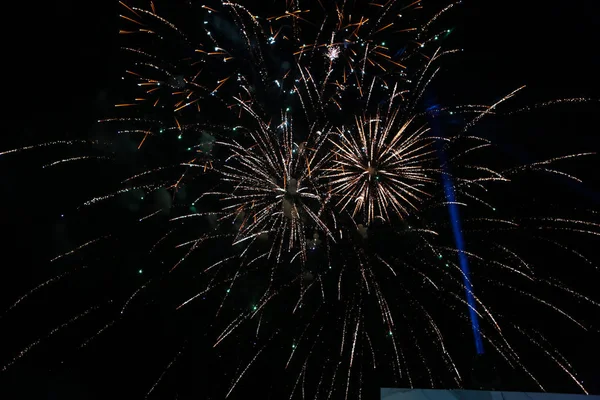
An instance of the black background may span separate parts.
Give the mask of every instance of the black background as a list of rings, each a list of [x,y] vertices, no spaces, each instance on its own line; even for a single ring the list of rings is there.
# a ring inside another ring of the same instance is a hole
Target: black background
[[[76,138],[94,131],[95,121],[106,114],[117,95],[114,88],[123,68],[119,60],[118,3],[113,1],[87,2],[66,1],[36,5],[26,4],[5,14],[3,60],[5,118],[0,150],[61,138]],[[460,102],[489,103],[524,84],[528,87],[514,102],[520,104],[566,97],[598,97],[597,72],[600,68],[599,43],[600,10],[596,1],[576,0],[560,2],[493,0],[484,2],[466,1],[453,15],[452,25],[458,29],[454,40],[466,51],[451,61],[440,79],[439,92]],[[182,345],[176,332],[186,328],[195,339],[187,349],[172,385],[195,385],[202,394],[204,372],[228,368],[226,362],[201,351],[203,328],[178,320],[158,306],[151,311],[159,316],[160,324],[135,315],[115,332],[109,332],[92,352],[110,351],[115,357],[102,365],[89,365],[86,350],[76,355],[60,350],[71,341],[78,343],[100,328],[92,323],[79,331],[61,334],[59,339],[42,344],[0,376],[0,382],[10,398],[141,398]],[[45,154],[37,152],[16,157],[29,157],[28,161],[0,158],[1,215],[3,253],[0,280],[0,303],[5,309],[30,288],[62,271],[47,260],[85,240],[70,236],[70,232],[82,232],[82,227],[115,223],[120,217],[113,214],[110,219],[69,220],[69,213],[111,171],[83,170],[76,174],[66,168],[42,170]],[[11,360],[23,347],[84,308],[76,308],[87,298],[118,298],[126,295],[119,290],[144,283],[144,277],[119,269],[119,265],[148,265],[154,262],[135,253],[143,239],[130,241],[127,246],[103,247],[98,252],[115,252],[114,264],[106,263],[104,272],[90,275],[76,287],[56,287],[27,300],[15,313],[0,319],[3,335],[0,360]],[[512,120],[500,127],[483,125],[489,135],[509,157],[523,162],[576,151],[595,151],[598,147],[598,104],[559,107]],[[597,338],[563,334],[556,345],[567,350],[589,391],[600,393]],[[586,182],[576,187],[564,181],[540,196],[555,196],[586,208],[597,209],[600,185],[596,175],[598,160],[584,160],[571,169]],[[568,273],[585,293],[597,293],[598,272],[591,268],[579,270],[557,258],[547,268]],[[506,390],[532,390],[521,379],[503,376]],[[573,392],[575,385],[558,380],[551,390]],[[545,320],[545,328],[560,332],[562,321]],[[118,231],[132,229],[126,223],[113,225]],[[174,391],[166,391],[163,398],[174,398]],[[597,312],[586,317],[597,322]],[[113,292],[100,291],[109,286]]]

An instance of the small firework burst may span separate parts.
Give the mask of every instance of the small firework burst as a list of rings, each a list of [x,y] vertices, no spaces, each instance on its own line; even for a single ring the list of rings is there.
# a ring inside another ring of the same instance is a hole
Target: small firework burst
[[[332,62],[336,60],[339,56],[341,51],[338,45],[329,45],[325,56]]]
[[[330,180],[332,193],[337,199],[337,204],[342,210],[351,207],[353,216],[360,211],[364,214],[365,222],[370,223],[376,216],[389,220],[391,211],[402,217],[417,208],[421,198],[428,195],[424,186],[435,183],[434,175],[440,172],[432,163],[435,159],[433,146],[434,141],[426,136],[428,129],[425,125],[412,130],[413,118],[400,125],[396,125],[397,113],[390,118],[379,116],[371,119],[357,118],[352,130],[339,129],[339,135],[332,142],[336,149],[330,167],[324,175]]]

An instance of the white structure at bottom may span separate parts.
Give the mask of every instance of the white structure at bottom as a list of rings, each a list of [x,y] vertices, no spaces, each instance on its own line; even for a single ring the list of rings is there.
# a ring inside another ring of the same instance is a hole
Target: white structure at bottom
[[[526,392],[483,391],[471,390],[446,390],[424,389],[381,388],[381,400],[600,400],[600,396],[589,395],[569,394],[544,393]]]

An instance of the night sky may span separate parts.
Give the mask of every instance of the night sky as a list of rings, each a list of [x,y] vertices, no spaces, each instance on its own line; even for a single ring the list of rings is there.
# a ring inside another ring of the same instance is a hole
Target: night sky
[[[148,302],[83,350],[73,350],[110,320],[120,305],[110,306],[111,299],[123,299],[163,267],[144,250],[162,228],[159,222],[140,231],[129,216],[144,205],[113,205],[100,212],[74,212],[78,205],[98,193],[96,189],[122,173],[121,168],[128,168],[129,160],[102,169],[92,163],[74,171],[72,165],[43,170],[41,166],[53,159],[51,151],[44,150],[0,157],[0,208],[3,231],[2,274],[0,278],[0,314],[29,289],[65,270],[65,265],[85,270],[79,279],[69,279],[40,292],[0,318],[0,364],[4,365],[27,345],[93,304],[103,306],[74,329],[66,329],[47,339],[0,376],[0,398],[96,399],[109,398],[142,398],[177,352],[183,355],[150,398],[219,398],[231,380],[222,378],[223,371],[230,370],[237,351],[230,348],[231,358],[217,358],[202,318],[209,306],[200,305],[185,314],[173,313],[171,294],[186,288],[186,282],[165,280],[152,287]],[[113,1],[74,2],[70,0],[36,5],[26,3],[5,13],[3,60],[5,119],[0,151],[56,139],[103,138],[95,121],[110,114],[119,95],[119,82],[124,66],[119,52],[118,3]],[[573,97],[600,98],[597,82],[600,9],[596,0],[573,0],[566,2],[492,0],[466,2],[452,14],[456,45],[465,52],[449,60],[435,86],[440,102],[492,103],[523,84],[528,86],[511,104],[516,107],[550,99]],[[559,106],[508,119],[498,124],[482,124],[478,132],[494,141],[506,159],[524,163],[557,155],[598,149],[598,103]],[[591,393],[600,394],[599,332],[581,333],[551,313],[530,315],[514,303],[518,318],[537,320],[539,326],[567,356]],[[539,203],[567,203],[576,208],[597,210],[600,203],[599,159],[593,156],[564,168],[585,181],[581,186],[558,179],[549,191],[541,178],[537,186],[519,186],[523,191],[507,194],[499,203],[509,206],[512,198],[533,198]],[[547,270],[598,300],[598,269],[580,265],[571,258],[545,258],[528,250]],[[60,265],[48,261],[75,246],[111,230],[118,238]],[[262,386],[265,360],[258,362],[230,398],[266,391]],[[542,368],[541,377],[555,392],[575,392],[578,388],[554,370]],[[501,368],[502,390],[536,390],[524,376]],[[379,386],[394,385],[382,375],[369,377],[365,399],[377,398]],[[597,243],[585,235],[580,247],[598,266]],[[468,369],[475,352],[468,340],[459,362]],[[589,308],[591,312],[577,316],[598,327],[600,309]],[[558,294],[549,293],[551,300],[563,304]],[[268,10],[268,0],[259,9]]]

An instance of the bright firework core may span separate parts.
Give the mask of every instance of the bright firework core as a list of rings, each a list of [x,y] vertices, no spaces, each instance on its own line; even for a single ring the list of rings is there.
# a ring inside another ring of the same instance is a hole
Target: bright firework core
[[[296,207],[295,200],[298,194],[298,184],[297,180],[292,178],[293,179],[288,180],[285,191],[282,201],[282,208],[284,216],[288,219],[294,219],[299,217],[298,212]]]
[[[371,166],[370,166],[367,168],[367,172],[371,177],[375,177],[377,180],[378,173],[378,171],[375,167]]]
[[[326,54],[330,61],[332,61],[332,62],[339,57],[340,53],[340,50],[338,46],[332,45],[334,46],[329,46]]]
[[[297,195],[298,189],[298,184],[297,180],[292,178],[287,182],[286,189],[287,194],[293,196]]]

